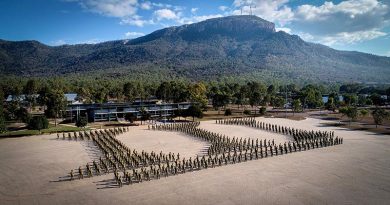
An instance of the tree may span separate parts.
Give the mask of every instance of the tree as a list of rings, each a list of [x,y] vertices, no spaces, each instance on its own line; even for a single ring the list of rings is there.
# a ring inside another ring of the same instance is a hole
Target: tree
[[[34,130],[39,130],[40,133],[42,129],[44,129],[48,128],[48,121],[46,117],[44,116],[34,116],[29,120],[28,124],[28,128]]]
[[[262,115],[262,116],[266,114],[266,107],[261,107],[259,111],[260,115]]]
[[[99,86],[93,87],[93,90],[91,91],[92,95],[93,101],[97,103],[102,103],[107,102],[107,95],[108,91],[106,87],[102,85],[97,85]]]
[[[268,86],[267,90],[267,94],[274,95],[276,91],[275,86],[271,84],[271,85]]]
[[[272,96],[271,102],[273,107],[282,107],[284,106],[286,102],[285,103],[285,98],[278,96],[274,96],[273,98]]]
[[[46,101],[45,103],[47,107],[45,114],[48,117],[54,117],[55,119],[55,126],[57,126],[57,119],[62,111],[66,109],[67,102],[66,101],[64,94],[61,90],[55,90],[49,89],[47,95],[45,99]]]
[[[180,121],[180,117],[183,116],[183,112],[180,108],[180,106],[178,109],[174,110],[173,114],[174,116],[173,115],[174,118],[179,117],[179,119]]]
[[[335,109],[340,106],[340,97],[338,93],[334,92],[333,92],[329,94],[329,99],[332,98],[333,98],[333,103],[335,107]]]
[[[229,96],[224,93],[222,93],[218,91],[217,90],[217,94],[216,92],[212,97],[212,104],[215,109],[218,110],[218,114],[220,114],[220,108],[226,106],[226,105],[229,101]]]
[[[386,92],[387,100],[387,102],[390,102],[390,87],[388,87],[385,92]]]
[[[362,85],[358,84],[345,84],[347,85],[342,85],[339,89],[340,92],[343,93],[358,93],[360,89],[361,90],[362,89]]]
[[[195,105],[191,105],[186,111],[187,112],[187,116],[191,116],[193,119],[193,121],[195,121],[195,117],[200,118],[201,118],[203,117],[203,113],[201,108],[199,106]]]
[[[328,102],[326,102],[325,106],[327,110],[332,110],[334,113],[336,109],[336,106],[335,101],[333,97],[329,97],[328,100]]]
[[[367,105],[367,97],[363,95],[359,95],[358,98],[358,104],[359,106],[363,106]]]
[[[150,119],[151,116],[149,112],[143,107],[142,107],[140,111],[141,117],[141,124],[142,126],[142,122]]]
[[[36,96],[38,88],[37,85],[36,81],[33,79],[29,79],[31,80],[28,80],[24,88],[24,92],[26,97],[26,100],[29,104],[29,108],[32,109],[32,107],[36,105]]]
[[[343,114],[344,115],[346,115],[350,120],[350,124],[351,122],[351,121],[356,119],[358,115],[358,112],[356,107],[348,106],[346,107],[344,107],[339,110],[339,112]]]
[[[249,102],[253,110],[253,107],[257,107],[263,100],[263,95],[266,91],[266,87],[262,84],[255,82],[250,82],[247,84],[249,92],[248,94]],[[256,110],[258,109],[255,109],[255,116],[256,114]]]
[[[206,90],[207,92],[206,86],[202,83],[198,83],[191,85],[189,88],[190,98],[192,101],[193,102],[198,103],[201,108],[206,108],[208,99],[207,101]]]
[[[295,112],[300,112],[302,107],[301,103],[299,99],[295,99],[293,102],[292,106],[293,114],[294,116]]]
[[[86,117],[84,117],[80,116],[76,122],[76,126],[79,127],[85,128],[83,127],[87,126],[88,121]]]
[[[375,93],[371,95],[370,98],[372,101],[373,105],[378,106],[383,105],[383,101],[384,101],[379,94]]]
[[[6,132],[7,128],[6,130],[6,125],[4,111],[3,107],[4,97],[3,91],[4,90],[0,89],[0,133]]]
[[[29,121],[31,117],[27,110],[23,107],[18,107],[14,112],[14,113],[16,120],[23,121],[21,122],[28,123],[28,121]]]
[[[363,109],[361,110],[360,111],[360,116],[364,117],[368,115],[368,111],[369,110]]]
[[[349,106],[353,105],[356,105],[358,101],[358,96],[357,98],[356,94],[345,94],[344,97],[344,102],[347,103],[345,104]]]
[[[318,87],[312,85],[308,85],[304,87],[303,87],[300,92],[299,94],[301,102],[304,105],[301,107],[306,108],[304,107],[312,108],[316,108],[322,106],[322,96],[320,91]]]
[[[80,87],[77,92],[77,100],[85,103],[92,103],[92,96],[89,88],[85,87]]]
[[[188,91],[187,86],[184,82],[180,81],[171,81],[171,86],[173,87],[171,93],[171,97],[173,102],[177,103],[180,102],[185,102],[189,100],[190,95]]]
[[[134,113],[126,113],[124,118],[126,119],[124,120],[130,121],[128,122],[133,123],[136,119],[136,115],[135,117]]]
[[[238,91],[234,93],[235,102],[236,106],[237,104],[239,109],[241,104],[241,107],[245,102],[245,97],[247,94],[248,93],[247,86],[243,85],[243,87],[242,85]]]
[[[173,91],[173,87],[170,82],[162,82],[159,86],[156,91],[156,96],[158,99],[162,99],[167,102],[168,102],[172,100],[172,96],[171,92]]]
[[[376,126],[376,128],[383,123],[383,120],[389,117],[389,113],[384,110],[383,108],[378,108],[378,107],[374,109],[372,113],[373,118]]]
[[[225,116],[229,116],[232,115],[232,110],[230,109],[226,109],[224,114]]]

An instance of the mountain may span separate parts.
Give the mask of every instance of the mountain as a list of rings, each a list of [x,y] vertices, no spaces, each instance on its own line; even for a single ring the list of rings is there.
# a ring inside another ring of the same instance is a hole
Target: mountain
[[[276,32],[274,24],[255,16],[242,15],[210,19],[198,23],[162,29],[142,37],[130,40],[122,40],[93,44],[66,45],[60,46],[48,46],[36,41],[25,41],[15,42],[0,40],[0,73],[4,76],[51,76],[66,75],[126,76],[135,78],[139,75],[159,75],[170,78],[181,77],[196,80],[213,80],[222,78],[241,79],[276,80],[336,82],[365,82],[388,83],[390,78],[390,58],[357,52],[335,50],[323,45],[306,42],[296,35],[291,35],[281,31]]]

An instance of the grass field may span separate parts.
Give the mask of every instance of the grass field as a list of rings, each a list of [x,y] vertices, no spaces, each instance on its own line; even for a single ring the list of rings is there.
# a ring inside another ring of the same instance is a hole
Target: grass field
[[[85,130],[89,130],[89,128],[81,128],[68,126],[60,125],[55,126],[51,124],[48,125],[50,126],[46,129],[41,130],[41,134],[39,131],[40,130],[24,130],[12,131],[0,134],[0,137],[14,137],[27,136],[43,134],[47,134],[59,132],[69,132]]]

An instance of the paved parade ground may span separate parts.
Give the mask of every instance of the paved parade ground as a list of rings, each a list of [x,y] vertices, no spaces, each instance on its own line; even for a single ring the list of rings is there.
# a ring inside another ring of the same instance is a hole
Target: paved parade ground
[[[275,118],[256,118],[260,121],[307,130],[335,131],[335,135],[344,138],[344,144],[282,155],[200,170],[130,185],[116,186],[113,173],[80,180],[66,181],[69,171],[97,159],[101,155],[93,142],[57,139],[56,134],[26,137],[0,139],[0,204],[168,204],[323,204],[388,204],[390,200],[390,136],[361,131],[353,131],[342,128],[327,126],[326,121],[310,118],[300,121]],[[129,131],[116,137],[127,146],[138,151],[174,153],[187,158],[207,153],[208,142],[178,132],[158,131],[148,130],[147,126],[130,127]],[[277,144],[292,140],[286,136],[244,126],[215,124],[215,121],[202,121],[198,127],[231,137],[245,138],[274,139]]]

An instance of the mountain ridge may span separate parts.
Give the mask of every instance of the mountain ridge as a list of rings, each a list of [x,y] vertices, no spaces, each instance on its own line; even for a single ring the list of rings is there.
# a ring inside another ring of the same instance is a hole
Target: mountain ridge
[[[299,80],[307,80],[329,82],[367,81],[374,82],[387,82],[390,77],[390,58],[354,51],[341,51],[319,44],[306,42],[296,35],[291,35],[281,31],[276,31],[274,24],[255,16],[231,16],[211,19],[197,23],[165,28],[135,39],[109,41],[96,44],[85,44],[54,46],[48,46],[37,41],[21,41],[15,42],[0,40],[0,72],[4,75],[35,76],[50,76],[67,75],[76,73],[83,74],[93,71],[97,71],[101,74],[109,73],[132,74],[160,72],[174,76],[187,78],[193,80],[213,80],[225,76],[230,77],[247,76],[264,80],[272,78]]]

